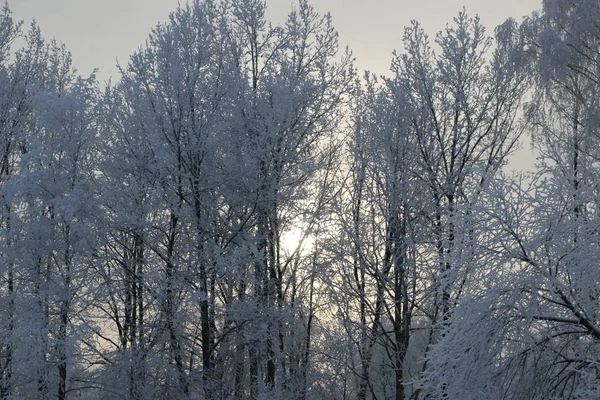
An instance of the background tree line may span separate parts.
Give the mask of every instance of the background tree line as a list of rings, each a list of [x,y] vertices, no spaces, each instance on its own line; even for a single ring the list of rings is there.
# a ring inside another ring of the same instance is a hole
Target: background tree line
[[[544,0],[543,8],[520,22],[508,20],[490,37],[479,20],[463,11],[431,40],[416,21],[404,30],[403,51],[393,54],[389,77],[357,74],[350,51],[341,49],[330,15],[318,15],[306,0],[297,1],[284,24],[274,26],[266,20],[264,0],[195,0],[177,8],[120,69],[118,82],[101,87],[94,76],[79,76],[64,45],[45,39],[34,22],[27,30],[4,6],[0,18],[0,399],[592,399],[600,397],[600,280],[599,159],[600,5],[595,1]],[[529,138],[539,157],[534,174],[508,173],[508,157]]]

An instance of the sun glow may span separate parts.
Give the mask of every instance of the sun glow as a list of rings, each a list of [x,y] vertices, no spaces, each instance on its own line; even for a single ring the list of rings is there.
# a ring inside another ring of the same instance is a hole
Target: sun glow
[[[301,228],[296,226],[294,226],[282,233],[281,238],[281,242],[282,248],[286,255],[291,255],[295,253],[301,255],[305,255],[310,252],[314,245],[314,237]]]

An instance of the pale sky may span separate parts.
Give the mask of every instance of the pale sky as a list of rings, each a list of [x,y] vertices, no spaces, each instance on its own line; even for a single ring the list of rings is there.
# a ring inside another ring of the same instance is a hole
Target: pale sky
[[[74,64],[81,75],[88,75],[97,67],[99,81],[104,82],[112,77],[114,83],[118,78],[116,59],[122,65],[126,65],[130,54],[143,44],[151,29],[159,22],[167,21],[169,13],[177,7],[179,0],[9,0],[9,5],[16,19],[24,20],[27,24],[35,17],[45,38],[55,38],[66,45],[73,55]],[[312,0],[311,4],[320,12],[331,12],[334,25],[339,32],[341,45],[350,47],[356,59],[356,66],[360,69],[367,69],[377,74],[388,74],[393,49],[402,50],[401,40],[404,28],[414,19],[418,20],[428,33],[433,36],[450,22],[464,6],[470,15],[478,14],[488,33],[492,36],[494,27],[510,17],[519,20],[541,6],[542,0]],[[269,19],[274,23],[282,23],[291,8],[292,0],[267,0]],[[525,143],[511,159],[510,166],[522,170],[532,170],[535,157],[524,138]]]
[[[9,5],[16,19],[21,19],[28,23],[35,17],[46,38],[54,37],[65,44],[72,53],[75,65],[82,75],[87,75],[95,68],[99,69],[98,76],[101,82],[117,76],[116,59],[124,66],[127,62],[129,55],[144,42],[151,29],[158,22],[167,20],[169,12],[177,7],[178,0],[9,0]],[[402,29],[414,18],[432,35],[441,30],[465,6],[468,13],[478,15],[491,36],[494,27],[510,16],[518,19],[541,7],[541,0],[312,0],[312,4],[320,12],[330,11],[342,45],[348,45],[356,58],[358,68],[370,70],[378,74],[386,74],[389,69],[392,50],[401,48]],[[291,8],[291,0],[267,0],[269,17],[274,23],[282,22]]]

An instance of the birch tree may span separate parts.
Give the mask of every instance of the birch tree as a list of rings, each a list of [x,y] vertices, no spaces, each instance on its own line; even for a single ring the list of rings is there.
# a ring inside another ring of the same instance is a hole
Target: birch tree
[[[522,23],[518,31],[523,39],[522,56],[529,59],[535,93],[527,110],[534,143],[540,154],[537,172],[529,186],[518,180],[508,184],[496,184],[483,213],[493,234],[485,242],[491,269],[483,268],[485,287],[459,307],[460,311],[439,348],[432,353],[430,360],[435,363],[428,380],[439,394],[443,389],[451,396],[459,392],[466,398],[557,398],[593,398],[597,396],[598,348],[597,275],[593,260],[596,249],[597,152],[596,59],[599,35],[593,17],[598,14],[598,5],[591,2],[559,2],[547,1],[543,10]],[[464,354],[461,366],[441,354],[451,347]],[[471,389],[465,394],[464,387]]]

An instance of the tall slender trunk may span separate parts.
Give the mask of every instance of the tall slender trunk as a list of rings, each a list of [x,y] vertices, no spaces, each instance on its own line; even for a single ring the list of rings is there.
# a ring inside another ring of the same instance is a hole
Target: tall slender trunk
[[[259,367],[260,359],[258,350],[253,346],[248,346],[249,359],[250,367],[250,399],[257,399],[259,391],[258,389],[259,375],[260,372]]]
[[[301,368],[301,388],[299,398],[301,400],[305,400],[306,398],[308,387],[308,383],[307,379],[309,366],[309,358],[310,360],[312,326],[314,315],[313,305],[314,287],[314,274],[311,273],[310,283],[309,298],[309,313],[307,322],[306,335],[306,339],[304,345],[304,351]]]
[[[376,342],[377,336],[379,333],[380,322],[384,304],[383,301],[383,288],[379,287],[375,307],[373,314],[373,319],[370,331],[372,335],[368,336],[365,336],[366,343],[363,344],[361,359],[362,377],[357,395],[357,399],[362,400],[366,399],[367,391],[371,386],[370,375],[370,369],[373,356],[373,349]],[[365,325],[363,329],[367,328]]]
[[[57,396],[58,400],[65,400],[66,396],[67,366],[67,355],[66,348],[67,332],[69,309],[69,299],[61,300],[60,315],[60,322],[58,334],[57,353],[57,366],[59,379],[58,382],[58,389]]]
[[[60,315],[56,349],[57,353],[57,366],[59,379],[58,382],[58,400],[65,400],[66,396],[67,374],[68,363],[67,362],[67,338],[72,292],[72,262],[73,258],[70,246],[70,242],[71,238],[69,225],[67,224],[64,229],[66,249],[64,255],[64,272],[62,273],[63,283],[60,304]]]
[[[8,264],[7,289],[7,294],[9,299],[8,310],[8,342],[3,350],[5,361],[1,371],[2,373],[0,388],[0,397],[2,400],[7,399],[11,392],[12,388],[12,367],[13,359],[12,342],[15,328],[15,324],[14,320],[15,316],[14,287],[14,267],[11,261]]]
[[[0,350],[3,354],[4,362],[0,370],[1,374],[0,379],[0,398],[3,400],[9,396],[12,389],[12,374],[13,352],[12,346],[13,334],[15,327],[15,304],[14,281],[14,266],[11,260],[8,261],[7,282],[8,310],[7,309],[8,325],[8,339],[6,344],[2,344],[3,347]],[[11,208],[9,204],[5,204],[6,218],[6,228],[7,232],[11,232]],[[8,153],[8,149],[3,158],[1,175],[8,174]],[[10,239],[6,245],[11,246]]]
[[[407,232],[406,225],[408,216],[406,214],[406,205],[403,205],[404,214],[399,222],[395,217],[393,223],[400,225],[393,228],[392,239],[394,250],[394,254],[392,262],[394,267],[394,317],[393,324],[395,341],[394,346],[395,388],[395,400],[405,400],[404,364],[410,337],[410,312],[409,307],[406,269],[407,265],[407,251],[406,238]]]
[[[176,292],[174,289],[174,282],[175,266],[173,262],[174,256],[175,244],[177,235],[176,231],[178,222],[178,217],[172,212],[170,218],[171,220],[170,231],[168,236],[166,262],[166,282],[165,305],[165,316],[167,328],[169,336],[171,355],[175,363],[181,391],[186,398],[189,393],[189,387],[183,363],[181,343],[175,322],[176,305],[175,304]]]
[[[265,266],[268,271],[266,285],[267,314],[269,319],[268,324],[267,343],[266,343],[268,355],[266,370],[265,383],[266,387],[270,389],[274,388],[276,383],[277,361],[279,361],[280,373],[281,378],[285,378],[286,368],[284,353],[284,342],[282,321],[279,315],[274,315],[278,309],[283,308],[283,297],[281,277],[282,271],[279,256],[279,232],[277,210],[277,204],[270,204],[267,215],[264,219],[265,224],[264,228],[266,236]],[[277,190],[274,190],[273,199],[277,198]],[[278,167],[273,167],[276,171]]]
[[[40,256],[36,262],[35,271],[36,276],[35,289],[35,294],[37,301],[38,311],[41,317],[41,326],[39,332],[40,343],[39,344],[42,350],[39,358],[40,368],[41,370],[38,375],[38,394],[41,396],[48,396],[48,383],[45,369],[47,360],[46,355],[48,342],[47,337],[49,318],[49,307],[47,294],[44,289],[50,278],[51,262],[49,256],[45,266],[45,272],[43,269],[43,261]]]
[[[361,374],[358,387],[357,400],[365,400],[368,388],[370,384],[370,378],[369,374],[370,366],[370,349],[371,345],[367,331],[367,309],[368,307],[365,288],[366,282],[366,272],[363,264],[361,251],[361,227],[362,219],[361,215],[362,209],[362,199],[365,180],[365,172],[366,166],[363,154],[356,154],[355,162],[358,167],[355,185],[354,201],[352,213],[353,224],[352,228],[353,240],[353,277],[359,293],[359,308],[361,332],[360,341],[359,345],[360,349]]]
[[[197,239],[197,250],[200,262],[198,266],[199,282],[200,288],[202,295],[199,301],[200,315],[201,356],[203,369],[202,374],[205,396],[208,400],[213,399],[215,395],[214,391],[213,372],[214,367],[211,355],[213,348],[213,337],[212,328],[214,321],[211,321],[211,306],[209,293],[211,289],[211,280],[213,285],[215,281],[210,279],[207,262],[204,258],[205,253],[203,227],[202,228],[203,214],[200,186],[200,179],[197,175],[192,182],[193,190],[195,219]],[[199,169],[193,172],[199,176]]]
[[[238,342],[236,346],[235,365],[234,395],[234,400],[243,400],[245,393],[245,382],[244,378],[245,368],[245,353],[246,347],[245,340],[242,335],[238,335]],[[245,274],[243,274],[240,281],[238,289],[238,299],[241,303],[245,300],[246,290],[246,279]]]
[[[144,320],[143,281],[144,247],[144,240],[141,232],[135,232],[133,240],[132,258],[132,262],[130,266],[130,289],[131,307],[130,335],[129,339],[131,352],[134,360],[130,369],[130,398],[136,400],[141,400],[142,396],[142,388],[145,382],[145,343]]]
[[[442,253],[445,259],[442,264],[442,273],[441,275],[443,280],[442,289],[442,302],[441,306],[442,310],[442,317],[443,321],[447,321],[449,319],[451,311],[451,289],[452,283],[449,275],[450,275],[452,268],[452,263],[451,259],[455,238],[455,228],[453,219],[455,210],[454,197],[453,193],[446,195],[448,202],[448,206],[447,210],[448,214],[448,242],[444,249],[443,244],[442,245]]]

